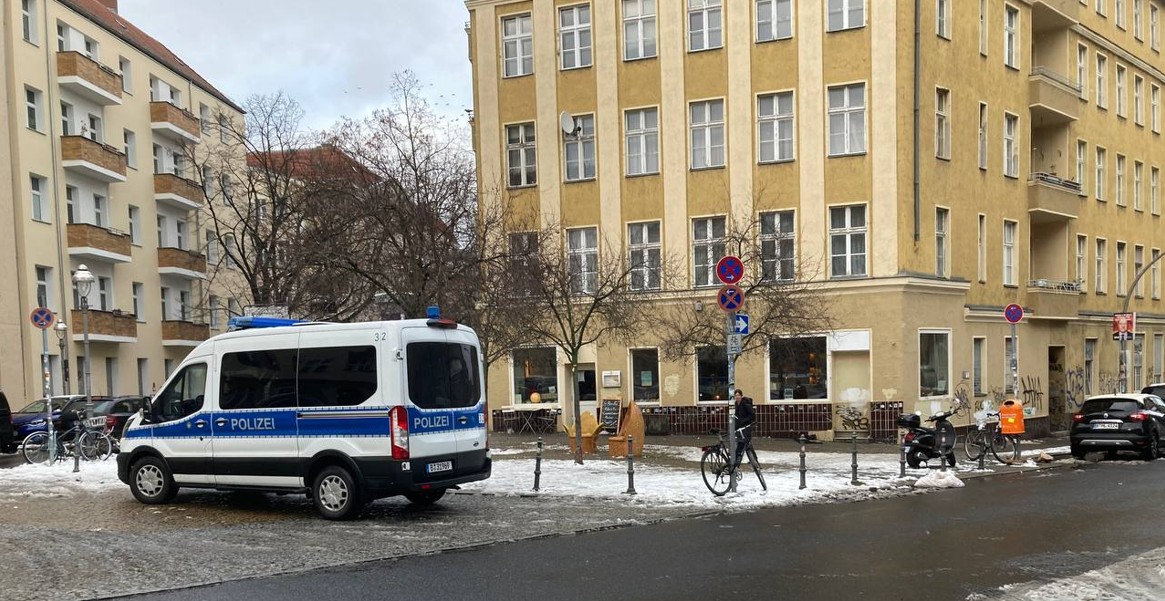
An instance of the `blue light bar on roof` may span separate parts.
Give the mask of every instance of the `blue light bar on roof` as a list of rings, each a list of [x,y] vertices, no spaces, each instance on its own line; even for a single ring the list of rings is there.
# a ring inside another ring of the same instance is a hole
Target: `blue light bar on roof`
[[[303,320],[259,316],[239,316],[228,319],[228,330],[233,331],[246,329],[261,328],[282,327],[305,323]]]

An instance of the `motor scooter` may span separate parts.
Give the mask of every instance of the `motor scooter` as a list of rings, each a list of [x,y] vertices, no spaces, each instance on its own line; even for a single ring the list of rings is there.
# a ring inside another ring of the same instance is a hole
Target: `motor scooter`
[[[907,464],[912,468],[917,469],[925,466],[930,459],[945,457],[948,465],[953,467],[956,463],[954,452],[956,433],[954,426],[947,420],[954,413],[940,411],[925,421],[935,423],[933,428],[921,426],[921,414],[903,414],[897,421],[898,426],[907,430],[903,438],[903,448]]]

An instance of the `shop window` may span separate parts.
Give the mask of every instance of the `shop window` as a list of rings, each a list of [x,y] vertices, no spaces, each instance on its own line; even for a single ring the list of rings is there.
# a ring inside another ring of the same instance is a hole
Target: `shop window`
[[[769,347],[770,399],[775,400],[808,399],[828,399],[827,376],[826,338],[822,336],[815,337],[783,338],[772,340]]]
[[[533,349],[519,349],[512,352],[514,375],[514,403],[542,402],[558,402],[557,360],[554,348],[535,348]]]
[[[727,354],[725,346],[709,346],[697,348],[698,370],[698,400],[705,401],[728,400],[728,392]]]

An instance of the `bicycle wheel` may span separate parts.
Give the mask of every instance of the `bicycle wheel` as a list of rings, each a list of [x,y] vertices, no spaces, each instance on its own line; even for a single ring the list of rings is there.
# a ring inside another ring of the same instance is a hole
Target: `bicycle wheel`
[[[1019,459],[1019,454],[1018,441],[1017,437],[1004,435],[1002,433],[996,432],[991,440],[991,452],[999,463],[1011,463]]]
[[[968,433],[964,439],[964,447],[965,455],[969,461],[976,461],[987,452],[985,434],[982,430],[975,430]]]
[[[86,432],[81,435],[78,447],[82,459],[90,461],[106,460],[112,453],[112,449],[113,445],[112,441],[106,434],[99,432]]]
[[[760,482],[763,490],[767,491],[767,485],[764,478],[763,473],[755,452],[753,448],[750,445],[747,449],[748,460]]]
[[[701,459],[701,469],[704,481],[709,490],[718,496],[722,496],[729,490],[729,460],[724,450],[719,447],[714,447],[705,451]]]
[[[50,448],[51,442],[47,432],[36,432],[26,437],[22,446],[22,451],[23,455],[28,462],[33,464],[42,463],[48,463],[50,456]]]

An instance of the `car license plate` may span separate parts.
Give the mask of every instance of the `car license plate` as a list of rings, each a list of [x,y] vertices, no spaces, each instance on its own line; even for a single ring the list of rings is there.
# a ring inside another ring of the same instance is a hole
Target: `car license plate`
[[[1094,430],[1112,430],[1119,429],[1120,424],[1116,423],[1094,423],[1092,425]]]
[[[427,473],[433,473],[453,470],[452,461],[442,461],[428,464],[426,469]]]

